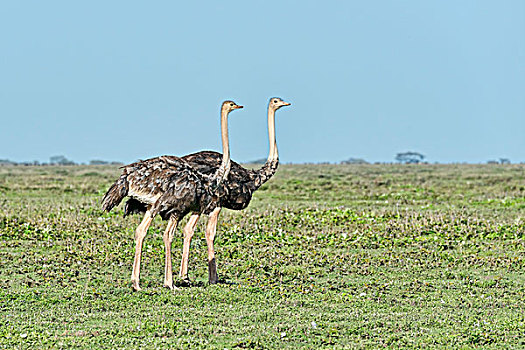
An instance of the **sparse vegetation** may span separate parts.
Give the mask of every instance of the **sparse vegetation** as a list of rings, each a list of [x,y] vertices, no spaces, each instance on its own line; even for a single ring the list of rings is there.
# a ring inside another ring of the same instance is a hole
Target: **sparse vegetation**
[[[206,244],[203,238],[204,221],[199,224],[190,257],[190,275],[194,285],[172,292],[163,288],[163,223],[156,219],[149,232],[144,248],[142,281],[143,293],[132,292],[129,280],[134,249],[133,235],[140,218],[122,219],[122,210],[104,214],[100,208],[100,198],[119,172],[117,166],[38,167],[0,167],[0,339],[0,348],[231,348],[453,348],[524,348],[525,344],[525,165],[307,165],[281,166],[275,177],[255,194],[250,207],[242,212],[225,212],[221,218],[216,245],[219,274],[223,284],[207,286]],[[181,235],[174,244],[174,262],[180,258]]]

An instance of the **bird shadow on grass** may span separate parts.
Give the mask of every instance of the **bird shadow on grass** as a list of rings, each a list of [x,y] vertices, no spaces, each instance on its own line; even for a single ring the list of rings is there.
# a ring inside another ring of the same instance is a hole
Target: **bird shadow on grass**
[[[200,287],[204,287],[213,286],[206,281],[199,280],[197,281],[185,280],[179,280],[174,283],[175,287],[180,288]],[[239,284],[231,280],[225,277],[223,278],[219,278],[216,284],[225,285],[235,285]]]

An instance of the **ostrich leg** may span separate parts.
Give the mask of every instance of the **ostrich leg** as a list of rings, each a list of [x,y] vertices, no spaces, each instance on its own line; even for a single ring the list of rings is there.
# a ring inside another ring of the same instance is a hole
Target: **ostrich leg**
[[[143,242],[146,235],[149,227],[153,219],[150,212],[146,210],[146,213],[141,223],[137,228],[135,234],[135,241],[136,245],[135,250],[135,254],[133,268],[131,278],[133,289],[139,292],[141,289],[139,285],[140,273],[140,265],[142,249]]]
[[[164,287],[167,287],[173,290],[174,289],[173,282],[172,264],[171,253],[171,249],[174,233],[178,223],[176,219],[172,217],[169,221],[163,236],[163,240],[165,244],[165,270]]]
[[[188,269],[189,251],[191,242],[197,222],[200,216],[199,214],[193,214],[189,219],[186,225],[183,230],[184,234],[183,252],[180,270],[179,278],[186,281],[188,280]]]
[[[216,284],[218,281],[215,256],[214,249],[214,242],[219,213],[220,215],[221,208],[219,207],[214,210],[209,216],[209,220],[207,226],[205,236],[206,234],[206,239],[208,250],[209,284]]]

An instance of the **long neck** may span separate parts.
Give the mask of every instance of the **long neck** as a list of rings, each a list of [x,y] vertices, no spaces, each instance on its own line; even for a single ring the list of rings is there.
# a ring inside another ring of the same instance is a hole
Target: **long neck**
[[[223,156],[222,161],[216,173],[216,178],[220,181],[224,180],[228,176],[230,168],[230,153],[229,148],[228,125],[228,111],[225,109],[221,109],[221,131],[223,152]]]
[[[258,170],[254,170],[253,185],[253,190],[256,190],[272,177],[275,173],[277,169],[279,161],[278,160],[279,157],[278,154],[275,131],[275,110],[269,106],[268,109],[268,128],[269,140],[270,148],[268,158],[265,164]]]
[[[274,160],[278,160],[278,152],[276,140],[275,127],[275,109],[271,108],[269,105],[268,110],[268,128],[269,142],[270,148],[268,158],[268,162],[270,162]]]

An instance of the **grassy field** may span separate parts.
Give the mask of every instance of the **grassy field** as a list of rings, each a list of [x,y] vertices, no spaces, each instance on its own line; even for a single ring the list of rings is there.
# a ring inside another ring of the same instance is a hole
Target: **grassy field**
[[[249,208],[243,212],[222,211],[215,248],[221,285],[207,286],[206,244],[203,235],[205,219],[199,224],[190,255],[191,286],[173,292],[162,288],[164,267],[162,234],[165,224],[156,218],[145,241],[141,280],[142,292],[131,292],[130,276],[134,249],[133,236],[140,217],[123,219],[121,207],[109,214],[100,211],[100,198],[119,172],[116,167],[102,166],[46,167],[0,167],[0,348],[271,348],[525,348],[525,165],[361,165],[282,165],[274,178],[257,192]],[[178,267],[182,244],[180,232],[174,244],[174,266]]]

